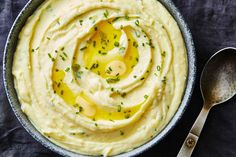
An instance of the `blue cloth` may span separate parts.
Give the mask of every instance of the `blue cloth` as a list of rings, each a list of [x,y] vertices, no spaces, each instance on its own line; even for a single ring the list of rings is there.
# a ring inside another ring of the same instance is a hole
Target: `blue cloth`
[[[183,117],[177,125],[165,139],[151,149],[141,155],[141,156],[170,157],[175,157],[179,150],[188,132],[201,109],[202,101],[199,86],[199,76],[204,64],[212,54],[223,47],[230,46],[236,46],[236,0],[173,0],[186,20],[190,27],[193,37],[195,43],[198,60],[198,74],[196,87],[191,101]],[[205,126],[197,146],[192,157],[236,157],[236,97],[235,97],[223,105],[217,107],[212,110],[208,118]],[[7,100],[4,90],[1,71],[0,82],[0,157],[47,157],[60,156],[45,148],[33,139],[22,127],[14,115]],[[2,72],[2,60],[4,47],[7,35],[12,24],[17,15],[22,8],[26,4],[27,0],[0,0],[0,49],[1,53],[0,57],[0,67]]]

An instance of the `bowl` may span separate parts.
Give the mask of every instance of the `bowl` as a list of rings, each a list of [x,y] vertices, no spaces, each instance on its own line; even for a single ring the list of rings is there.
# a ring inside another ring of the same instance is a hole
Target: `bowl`
[[[30,135],[39,142],[47,148],[63,156],[70,157],[79,157],[86,156],[65,149],[51,142],[40,133],[31,123],[28,119],[26,115],[22,112],[18,98],[14,86],[14,82],[12,72],[12,68],[13,58],[17,43],[19,33],[24,25],[29,16],[31,15],[44,0],[29,0],[29,1],[22,10],[19,14],[14,23],[11,29],[7,39],[4,53],[3,64],[3,74],[4,84],[7,96],[12,109],[20,122]],[[187,106],[192,94],[194,87],[196,75],[196,60],[194,44],[192,38],[190,31],[182,16],[171,0],[159,0],[167,9],[170,13],[175,19],[178,24],[183,36],[186,46],[187,50],[188,64],[188,75],[187,79],[186,88],[180,105],[178,109],[175,114],[170,121],[162,131],[151,140],[148,142],[129,152],[123,153],[116,157],[134,156],[138,155],[142,153],[150,148],[159,142],[171,131],[182,116]]]

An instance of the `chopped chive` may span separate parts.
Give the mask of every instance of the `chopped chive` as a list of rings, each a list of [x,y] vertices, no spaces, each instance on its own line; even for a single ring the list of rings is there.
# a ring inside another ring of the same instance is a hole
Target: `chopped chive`
[[[124,116],[126,117],[124,118],[129,119],[130,118],[130,114],[128,114]]]
[[[63,54],[65,57],[68,57],[66,53],[64,51]]]
[[[60,25],[60,21],[58,20],[56,21],[58,25]]]
[[[70,70],[70,68],[68,67],[64,70],[67,72],[71,71]]]
[[[120,43],[119,45],[119,42],[116,41],[114,44],[115,47],[119,47]]]
[[[141,80],[141,81],[145,79],[143,76],[140,80]]]
[[[122,47],[118,50],[122,53],[124,52],[126,48],[124,47]]]
[[[125,15],[125,19],[128,20],[129,20],[129,16],[127,15]]]
[[[144,95],[144,97],[146,100],[149,96],[148,95]]]
[[[157,69],[158,72],[159,70],[160,72],[161,68],[158,64]]]
[[[136,31],[135,32],[136,35],[139,39],[141,35]]]
[[[121,105],[118,105],[118,110],[116,111],[121,112],[121,108],[122,109]]]
[[[93,47],[96,47],[96,41],[93,41]]]
[[[97,52],[102,55],[106,55],[108,53],[104,52],[103,52],[100,50]]]
[[[83,107],[81,106],[79,106],[79,112],[82,112],[83,111]]]
[[[138,44],[135,40],[133,43],[133,46],[136,48],[138,48],[139,45]]]
[[[166,85],[167,78],[165,77],[167,76],[163,77],[162,81],[164,85],[165,83]]]
[[[160,54],[164,57],[166,56],[166,51],[164,51]]]
[[[137,78],[137,76],[135,75],[132,77]]]
[[[135,22],[136,26],[139,26],[140,23],[139,20],[136,20]]]
[[[106,82],[109,83],[115,83],[121,80],[119,79],[121,78],[117,77],[115,78],[110,78],[106,79]]]
[[[114,34],[114,39],[118,38],[117,37],[117,34]]]
[[[56,59],[52,57],[50,53],[48,53],[48,57],[54,62],[55,60]]]
[[[123,93],[122,92],[121,97],[125,98],[123,97],[126,97],[127,93]]]
[[[85,46],[81,48],[80,51],[82,51],[88,48],[86,47],[88,46]]]
[[[62,60],[65,61],[66,60],[64,56],[60,55],[59,55]]]
[[[117,17],[113,19],[112,22],[118,21],[117,20],[121,17]]]
[[[99,65],[98,63],[94,63],[90,68],[90,70],[96,69],[100,66]]]
[[[77,78],[81,79],[81,75],[83,74],[83,71],[79,71],[75,73]]]
[[[83,24],[83,20],[79,20],[80,25],[82,26]]]
[[[63,47],[59,50],[63,51],[65,48],[66,47]]]
[[[107,18],[108,18],[109,14],[108,10],[107,9],[104,13],[104,17]]]

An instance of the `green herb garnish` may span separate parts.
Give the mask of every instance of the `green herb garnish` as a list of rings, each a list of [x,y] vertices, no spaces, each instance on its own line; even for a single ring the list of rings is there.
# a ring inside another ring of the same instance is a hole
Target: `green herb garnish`
[[[80,51],[82,51],[88,48],[86,47],[88,46],[85,46],[81,48]]]
[[[148,95],[144,95],[144,97],[146,100],[149,96]]]
[[[119,42],[116,41],[114,44],[115,47],[119,47],[120,43],[119,45]]]
[[[75,73],[77,78],[81,79],[81,75],[83,74],[83,71],[78,71]]]
[[[141,80],[141,81],[145,79],[143,76],[140,80]]]
[[[167,80],[166,76],[165,77],[164,76],[162,80],[163,84],[166,84]]]
[[[115,83],[121,80],[119,79],[121,78],[117,77],[115,78],[110,78],[106,79],[107,83]]]
[[[120,131],[120,135],[123,136],[124,134],[124,132],[122,131]]]
[[[107,18],[108,18],[109,14],[108,10],[107,9],[104,13],[104,17]]]
[[[128,20],[129,20],[129,16],[127,15],[125,15],[125,19]]]
[[[113,19],[112,22],[118,21],[117,20],[121,17],[117,17]]]
[[[64,70],[67,72],[71,71],[70,70],[70,68],[68,67]]]
[[[124,52],[126,48],[124,47],[122,47],[118,50],[122,53],[124,53]]]
[[[140,23],[139,20],[136,20],[135,23],[136,26],[139,26]]]
[[[164,57],[166,56],[166,51],[164,51],[160,54]]]
[[[96,69],[100,66],[99,65],[98,63],[94,63],[90,68],[90,70],[95,69]]]
[[[96,41],[93,41],[93,47],[96,47]]]
[[[83,107],[81,106],[79,106],[79,112],[82,112],[83,111]]]
[[[79,20],[80,25],[82,26],[83,24],[83,20]]]
[[[50,53],[48,53],[48,57],[54,62],[55,60],[56,59],[52,57]]]
[[[138,48],[139,45],[138,44],[135,40],[133,43],[133,46],[136,48]]]
[[[118,105],[118,107],[117,111],[120,112],[121,112],[122,107],[120,106],[122,105]]]

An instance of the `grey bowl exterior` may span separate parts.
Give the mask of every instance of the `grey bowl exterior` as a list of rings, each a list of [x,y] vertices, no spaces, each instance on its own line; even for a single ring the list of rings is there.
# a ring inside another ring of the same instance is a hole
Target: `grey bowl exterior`
[[[12,68],[13,58],[18,39],[18,36],[27,19],[44,0],[30,0],[22,10],[15,21],[10,31],[6,44],[4,53],[3,68],[3,74],[4,84],[7,96],[11,106],[16,116],[22,125],[27,131],[30,135],[47,148],[63,156],[70,157],[85,157],[85,155],[78,154],[60,147],[55,144],[51,142],[37,131],[36,129],[31,123],[26,116],[22,111],[20,105],[14,86],[14,82],[12,72]],[[188,62],[188,75],[186,87],[184,95],[181,103],[177,111],[171,120],[168,124],[158,135],[148,142],[137,148],[129,152],[118,155],[116,156],[119,157],[135,156],[142,153],[156,144],[160,141],[171,131],[182,116],[187,106],[192,94],[194,87],[196,75],[196,60],[194,44],[192,38],[190,31],[182,16],[171,0],[159,0],[169,11],[175,19],[179,26],[183,36],[187,48]]]

